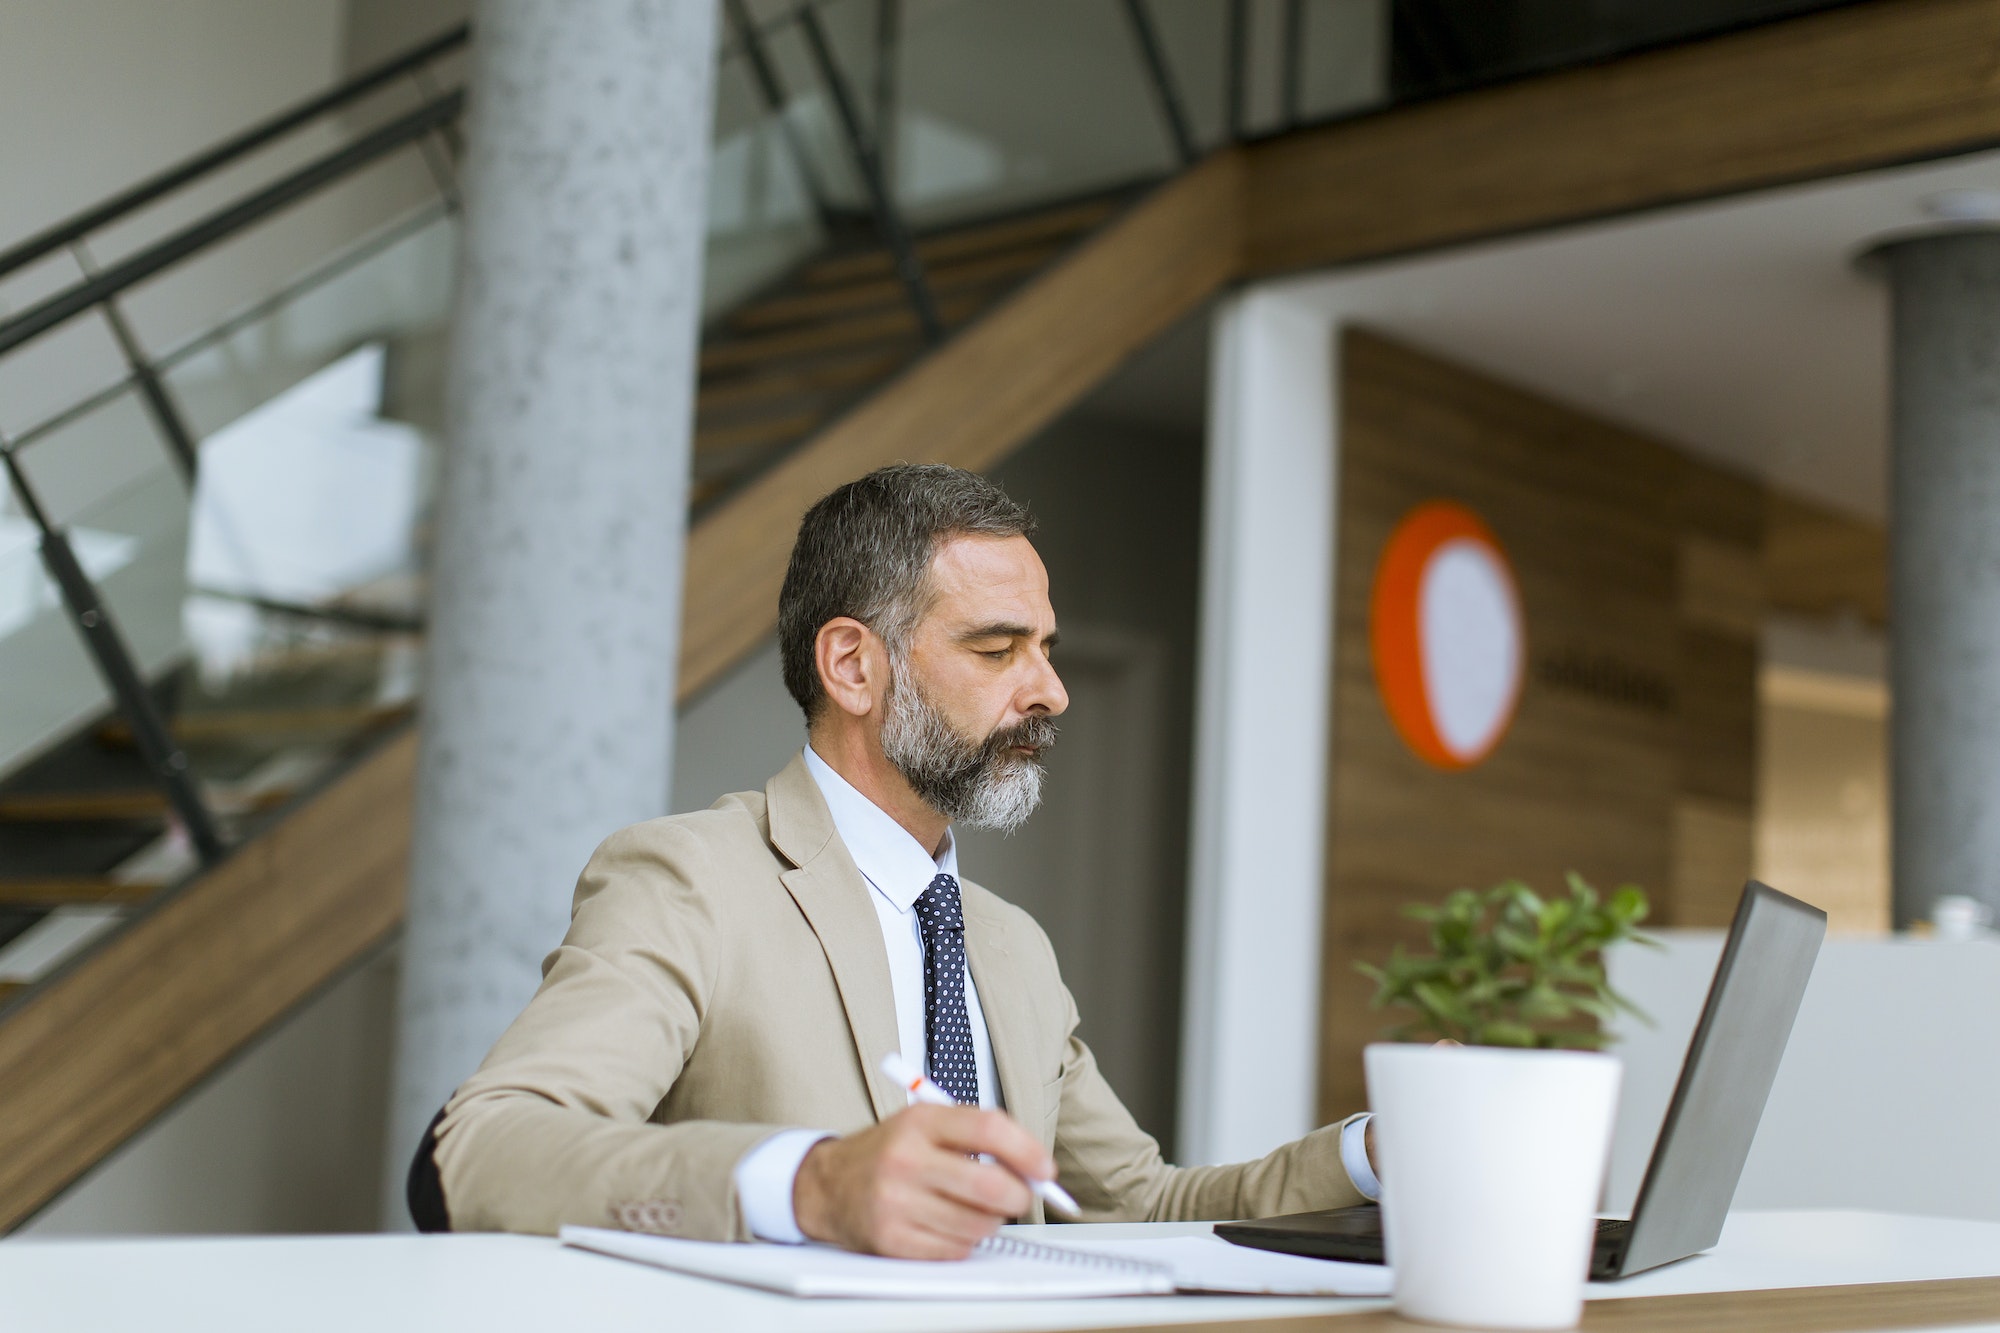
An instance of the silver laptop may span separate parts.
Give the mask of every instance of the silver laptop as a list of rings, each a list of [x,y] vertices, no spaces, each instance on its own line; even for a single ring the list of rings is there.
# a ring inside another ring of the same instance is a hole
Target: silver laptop
[[[1756,881],[1747,882],[1629,1222],[1618,1218],[1599,1221],[1590,1274],[1599,1280],[1623,1277],[1696,1254],[1716,1244],[1826,931],[1826,913]],[[1365,1262],[1384,1261],[1379,1209],[1371,1205],[1217,1225],[1215,1233],[1237,1244],[1301,1255]]]

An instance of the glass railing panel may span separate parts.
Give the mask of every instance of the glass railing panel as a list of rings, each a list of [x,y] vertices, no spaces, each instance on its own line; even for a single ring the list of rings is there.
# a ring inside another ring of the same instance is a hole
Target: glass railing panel
[[[199,469],[191,493],[136,389],[117,391],[26,438],[17,457],[49,520],[64,529],[190,760],[204,796],[230,838],[328,774],[383,728],[407,716],[417,693],[420,623],[445,335],[456,241],[453,221],[436,211],[409,218],[173,353],[163,369],[166,388],[198,443]],[[0,724],[0,773],[6,773],[89,720],[117,709],[40,564],[36,531],[16,506],[0,525],[0,658],[10,683]],[[146,847],[148,882],[168,882],[187,858],[186,838]],[[131,729],[116,717],[71,746],[131,749]]]
[[[301,272],[440,197],[419,150],[409,146],[314,192],[308,197],[210,245],[134,288],[120,302],[141,346],[154,357],[212,327],[231,313],[284,287]]]
[[[439,412],[441,350],[450,309],[456,261],[457,225],[454,217],[435,206],[419,210],[315,267],[296,281],[161,357],[163,377],[196,437],[205,438],[367,341],[391,344],[390,379],[406,401],[403,414],[434,422]]]
[[[90,242],[98,263],[107,265],[139,252],[194,223],[201,221],[462,85],[464,61],[462,52],[449,52],[426,65],[378,85],[339,108],[321,114],[134,209],[92,233]],[[180,165],[162,162],[162,168]]]
[[[43,568],[37,528],[16,510],[0,512],[0,680],[6,683],[0,705],[0,775],[10,771],[107,707],[110,698]],[[130,534],[100,531],[88,533],[80,544],[87,568],[109,577],[133,559]]]
[[[37,941],[34,966],[0,981],[31,984],[86,948],[156,890],[183,880],[201,861],[175,800],[141,754],[138,719],[161,718],[192,767],[195,827],[212,823],[225,847],[334,774],[410,713],[419,688],[421,612],[456,236],[448,212],[455,189],[448,133],[435,133],[308,188],[301,197],[218,235],[99,305],[0,353],[0,433],[43,517],[63,535],[143,684],[135,695],[116,699],[45,564],[42,529],[12,490],[0,489],[0,945]],[[319,120],[0,279],[0,326],[167,241],[428,104],[454,84],[450,59]],[[199,464],[192,483],[169,440],[187,435]]]
[[[1384,105],[1389,96],[1389,51],[1390,5],[1386,0],[1306,0],[1298,20],[1298,67],[1295,77],[1298,122],[1312,124]]]
[[[65,531],[85,574],[96,584],[138,669],[150,679],[174,666],[184,650],[180,608],[184,596],[188,506],[186,484],[171,463],[136,393],[128,388],[35,437],[18,455],[21,468],[51,524]],[[84,654],[73,622],[42,562],[39,531],[15,505],[0,523],[0,588],[0,678],[7,682],[0,718],[0,773],[115,702],[94,665],[76,668]]]
[[[193,846],[132,740],[133,732],[95,657],[86,651],[72,615],[38,557],[39,533],[31,532],[21,565],[0,554],[11,575],[30,586],[30,599],[0,636],[0,672],[9,683],[0,717],[0,761],[8,818],[0,822],[0,873],[9,881],[95,883],[83,901],[57,904],[32,926],[38,965],[16,981],[31,981],[94,942],[158,888],[179,881],[199,865]],[[163,464],[60,514],[62,531],[155,704],[171,715],[184,654],[183,608],[189,511],[187,489],[179,471]],[[47,460],[64,444],[87,448],[86,436],[150,435],[145,420],[113,403],[41,440]]]
[[[798,17],[804,6],[774,6],[771,20],[760,29],[763,48],[786,99],[786,115],[793,134],[803,145],[815,179],[834,210],[859,219],[870,216],[870,198],[820,60]],[[812,6],[859,119],[869,128],[870,109],[865,103],[865,68],[857,73],[852,32],[873,13],[875,0],[820,0]]]
[[[1173,86],[1198,149],[1205,150],[1221,145],[1228,137],[1227,99],[1230,91],[1227,57],[1231,16],[1229,4],[1202,0],[1146,0],[1146,9],[1159,40]]]
[[[131,370],[106,322],[95,312],[80,316],[0,356],[0,432],[15,441],[49,420],[100,393],[115,389],[127,379]]]
[[[973,0],[907,0],[903,14],[890,176],[897,203],[915,227],[929,227],[1008,212],[1164,176],[1179,167],[1174,142],[1137,46],[1131,23],[1120,0],[1017,0],[1001,6]],[[865,9],[867,0],[840,0]]]
[[[703,304],[704,317],[712,317],[735,307],[824,246],[830,237],[822,217],[822,205],[852,210],[854,202],[846,197],[840,164],[831,159],[823,136],[814,132],[809,100],[795,97],[788,102],[784,120],[770,112],[747,57],[739,53],[725,57],[717,67],[714,128],[709,177]]]
[[[445,339],[455,261],[456,224],[444,215],[410,219],[329,267],[289,299],[267,304],[175,356],[167,380],[202,440],[187,560],[189,596],[184,617],[194,678],[188,712],[241,715],[227,747],[239,758],[259,749],[251,736],[254,715],[279,716],[265,739],[281,743],[292,764],[305,752],[323,757],[407,709],[415,695],[416,629],[421,619],[431,506],[437,470]]]

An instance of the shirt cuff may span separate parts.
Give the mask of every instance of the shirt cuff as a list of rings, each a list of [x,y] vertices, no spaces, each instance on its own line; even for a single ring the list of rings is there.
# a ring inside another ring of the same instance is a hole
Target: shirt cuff
[[[1366,1130],[1373,1116],[1365,1114],[1356,1117],[1343,1127],[1340,1137],[1340,1151],[1342,1163],[1356,1189],[1368,1200],[1380,1201],[1381,1186],[1366,1152]]]
[[[807,1239],[797,1225],[793,1200],[794,1181],[804,1158],[813,1146],[832,1135],[820,1130],[795,1129],[782,1131],[762,1141],[739,1160],[732,1173],[734,1186],[747,1228],[759,1240],[799,1245]]]

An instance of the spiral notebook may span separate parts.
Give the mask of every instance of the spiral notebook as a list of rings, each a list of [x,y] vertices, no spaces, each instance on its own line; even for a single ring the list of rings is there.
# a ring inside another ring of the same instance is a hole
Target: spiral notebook
[[[1338,1296],[1387,1295],[1389,1274],[1383,1267],[1304,1258],[1236,1247],[1210,1235],[1092,1241],[1085,1237],[1053,1243],[1004,1234],[986,1241],[965,1261],[939,1262],[887,1259],[816,1245],[795,1246],[684,1241],[617,1230],[565,1226],[559,1235],[565,1245],[707,1278],[799,1297],[865,1299],[985,1300],[1064,1299],[1167,1294],[1182,1291]]]

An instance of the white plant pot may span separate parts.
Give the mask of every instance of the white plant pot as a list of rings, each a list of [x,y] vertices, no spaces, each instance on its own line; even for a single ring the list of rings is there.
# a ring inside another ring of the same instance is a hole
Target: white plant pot
[[[1405,1317],[1434,1323],[1500,1329],[1567,1329],[1579,1323],[1622,1066],[1613,1056],[1591,1052],[1374,1044],[1365,1049],[1365,1068],[1380,1161],[1385,1248],[1394,1272],[1394,1307]]]

